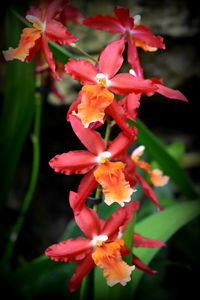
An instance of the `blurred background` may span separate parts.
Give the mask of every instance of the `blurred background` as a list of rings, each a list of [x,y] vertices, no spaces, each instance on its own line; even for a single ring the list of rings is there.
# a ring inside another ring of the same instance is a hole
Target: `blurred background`
[[[141,24],[149,26],[154,34],[163,36],[167,49],[151,53],[139,51],[139,54],[146,78],[156,77],[163,79],[166,86],[180,90],[189,100],[188,104],[175,100],[165,98],[158,94],[151,97],[142,96],[141,105],[138,111],[140,119],[147,125],[149,129],[167,145],[175,143],[181,143],[184,150],[182,165],[199,191],[200,179],[199,104],[200,64],[199,55],[200,43],[200,21],[197,1],[185,0],[172,1],[168,0],[102,1],[91,0],[91,1],[78,0],[69,2],[81,11],[83,17],[89,16],[113,14],[114,5],[119,5],[129,8],[132,16],[140,14],[142,18]],[[80,88],[79,83],[72,80],[67,76],[59,85],[65,96],[65,103],[61,104],[52,92],[51,88],[47,81],[42,111],[41,140],[41,160],[39,177],[36,190],[22,230],[19,236],[12,259],[13,269],[24,262],[28,262],[41,255],[48,246],[58,241],[65,231],[73,215],[68,203],[68,194],[71,189],[75,191],[82,176],[76,175],[66,176],[55,172],[48,166],[48,161],[57,154],[77,149],[82,149],[82,145],[74,135],[69,124],[65,120],[66,113],[70,104],[75,100],[77,92]],[[196,219],[180,230],[169,240],[167,248],[161,250],[150,266],[159,272],[157,276],[144,275],[134,299],[151,300],[179,299],[188,296],[198,288],[199,254],[200,249],[199,240],[199,220]],[[32,159],[32,145],[30,136],[32,131],[32,124],[30,123],[29,132],[24,140],[20,155],[20,159],[17,164],[7,200],[2,206],[0,215],[2,232],[1,239],[1,249],[4,249],[8,233],[11,227],[16,221],[21,204],[29,181]],[[78,46],[96,57],[108,42],[115,40],[118,36],[68,22],[69,31],[79,38]],[[1,22],[2,33],[1,46],[3,50],[17,45],[7,43],[6,29],[9,21],[8,14],[13,7],[22,15],[27,11],[30,1],[5,2],[1,10],[2,15]],[[4,96],[5,80],[5,64],[2,59],[0,74],[1,100]],[[40,298],[46,295],[44,290],[35,297]],[[9,289],[9,283],[3,281],[5,290]],[[23,295],[18,295],[14,289],[12,293],[22,299]],[[15,42],[19,43],[19,35]],[[61,294],[58,299],[63,299]]]

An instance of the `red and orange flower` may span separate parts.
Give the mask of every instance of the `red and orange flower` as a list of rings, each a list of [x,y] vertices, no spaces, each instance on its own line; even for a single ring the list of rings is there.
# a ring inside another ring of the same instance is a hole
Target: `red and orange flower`
[[[71,58],[65,66],[65,70],[67,74],[71,75],[73,79],[78,80],[84,85],[82,88],[81,93],[76,103],[77,107],[73,106],[74,111],[72,113],[78,116],[83,124],[87,128],[93,122],[100,121],[98,122],[104,123],[105,111],[114,101],[114,94],[123,95],[130,93],[144,93],[146,94],[156,92],[157,88],[151,80],[145,80],[139,77],[135,77],[128,73],[124,73],[116,74],[122,65],[123,61],[123,57],[122,54],[124,50],[124,44],[122,40],[118,40],[109,44],[100,54],[98,66],[95,66],[90,62],[83,59],[77,60]],[[112,112],[112,107],[110,109]]]
[[[67,1],[61,0],[55,0],[51,1],[47,0],[42,0],[36,5],[31,6],[30,10],[26,14],[25,18],[32,26],[32,28],[25,28],[22,33],[20,41],[18,47],[14,49],[10,47],[9,49],[3,52],[4,56],[7,61],[17,59],[24,61],[30,62],[33,58],[34,54],[43,53],[46,60],[52,72],[56,79],[60,79],[58,75],[55,70],[56,68],[52,53],[48,45],[48,41],[57,42],[64,45],[78,41],[72,34],[68,32],[66,27],[62,23],[55,19],[55,18],[63,9]]]
[[[84,150],[72,151],[58,155],[51,159],[49,163],[52,168],[57,172],[60,172],[69,175],[73,173],[78,174],[83,174],[87,173],[87,181],[89,177],[95,177],[95,180],[102,186],[106,204],[110,206],[113,202],[117,202],[123,207],[125,202],[130,202],[132,193],[135,191],[130,187],[129,182],[125,180],[124,170],[126,165],[119,161],[114,161],[116,156],[123,152],[132,141],[132,140],[121,132],[106,149],[105,143],[99,133],[88,128],[84,128],[79,119],[75,116],[71,115],[70,120],[72,127],[74,131],[81,141],[89,151]]]

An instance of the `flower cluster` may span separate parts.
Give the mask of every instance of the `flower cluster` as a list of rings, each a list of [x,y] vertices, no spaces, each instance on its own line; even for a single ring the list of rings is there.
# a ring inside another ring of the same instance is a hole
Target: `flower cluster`
[[[137,50],[139,46],[145,51],[154,51],[165,48],[162,37],[153,35],[148,27],[140,24],[140,16],[131,17],[128,9],[119,6],[115,7],[114,15],[88,17],[84,19],[80,13],[63,0],[47,0],[39,2],[27,12],[26,18],[32,26],[23,30],[19,46],[15,49],[11,48],[3,53],[7,60],[18,59],[29,62],[36,52],[39,62],[43,54],[54,78],[60,79],[56,69],[56,63],[48,45],[48,41],[58,42],[65,45],[76,42],[77,38],[67,31],[64,22],[68,19],[74,19],[76,23],[112,33],[121,33],[120,37],[106,46],[99,55],[98,61],[94,64],[87,60],[70,58],[62,70],[74,79],[79,81],[82,86],[75,101],[69,107],[66,119],[71,125],[72,129],[86,149],[71,151],[57,155],[50,160],[49,164],[53,170],[67,175],[73,174],[84,174],[79,184],[77,192],[71,191],[69,195],[70,205],[74,214],[75,221],[80,228],[84,236],[69,239],[53,245],[46,249],[45,254],[55,261],[77,261],[77,265],[69,283],[70,292],[76,290],[79,286],[83,278],[95,265],[102,269],[108,285],[112,286],[118,283],[124,285],[131,280],[131,274],[135,267],[152,274],[157,273],[147,266],[136,256],[132,255],[132,266],[128,265],[123,259],[133,250],[128,248],[123,239],[123,234],[141,204],[135,200],[137,193],[135,187],[138,182],[147,196],[156,206],[160,210],[162,208],[152,186],[164,186],[170,179],[158,169],[153,169],[149,163],[140,159],[145,149],[142,145],[138,147],[130,154],[128,149],[137,139],[137,110],[140,105],[140,99],[142,94],[149,96],[159,93],[166,97],[188,102],[184,95],[179,91],[166,87],[160,79],[155,78],[145,79]],[[106,220],[99,218],[96,205],[92,208],[88,207],[87,199],[96,190],[96,196],[100,198],[109,206],[116,202],[119,206],[115,212]],[[163,242],[144,237],[135,232],[132,237],[134,247],[156,247],[165,246]],[[118,127],[119,133],[114,139],[110,141],[110,131],[115,123]],[[145,170],[149,177],[149,182],[139,174],[138,168]],[[119,72],[123,64],[130,65],[130,71],[126,73]],[[101,134],[101,127],[106,127],[106,133],[104,139]],[[127,43],[127,61],[124,61],[123,55]],[[134,125],[129,125],[128,119],[132,120]]]

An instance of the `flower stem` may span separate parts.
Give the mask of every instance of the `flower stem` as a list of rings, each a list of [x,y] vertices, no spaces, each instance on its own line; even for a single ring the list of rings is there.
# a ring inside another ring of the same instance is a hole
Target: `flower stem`
[[[87,274],[88,275],[84,277],[81,285],[80,294],[79,300],[93,300],[94,298],[94,268]]]
[[[94,269],[90,271],[90,273],[85,276],[83,280],[81,285],[80,296],[80,300],[92,299],[90,298],[93,297],[94,297],[94,288],[93,290],[94,284]],[[107,147],[110,139],[111,129],[113,125],[113,122],[111,122],[110,118],[107,114],[107,124],[105,133],[105,137],[104,139],[106,147]],[[99,184],[96,190],[95,197],[95,198],[99,198],[101,197],[102,189],[100,185]],[[98,205],[96,204],[92,206],[93,210],[97,211],[98,207]],[[88,290],[88,286],[89,288],[91,290]],[[92,287],[92,291],[91,289]]]
[[[39,173],[40,157],[40,144],[39,137],[40,139],[41,116],[42,100],[41,93],[36,90],[35,98],[35,115],[33,133],[31,137],[33,148],[33,161],[31,175],[28,188],[23,202],[20,211],[17,221],[14,225],[11,232],[9,241],[6,247],[4,256],[3,257],[3,264],[6,266],[9,262],[12,256],[14,250],[15,244],[17,240],[25,219],[28,210],[33,197],[37,182]],[[41,88],[41,76],[39,73],[36,77],[36,89]]]
[[[111,130],[112,126],[112,123],[109,116],[107,114],[107,125],[105,134],[105,138],[104,139],[106,147],[107,147],[110,139]]]
[[[105,135],[104,139],[106,147],[107,147],[110,139],[111,130],[112,126],[113,126],[109,116],[107,114],[107,123]],[[96,190],[95,198],[100,198],[101,196],[102,190],[100,185],[99,185]],[[94,205],[93,208],[96,212],[97,210],[98,205]]]
[[[90,55],[85,51],[79,47],[76,45],[78,44],[72,43],[68,45],[70,46],[78,51],[86,57],[92,61],[96,64],[98,64],[98,62],[95,58]]]

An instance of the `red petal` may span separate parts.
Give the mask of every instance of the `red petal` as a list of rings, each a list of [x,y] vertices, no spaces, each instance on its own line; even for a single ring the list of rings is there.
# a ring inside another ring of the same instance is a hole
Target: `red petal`
[[[129,181],[131,187],[134,187],[137,183],[136,179],[135,178],[135,165],[133,161],[130,157],[126,155],[125,159],[123,161],[125,162],[126,166],[124,171],[126,180]]]
[[[76,8],[75,7],[68,4],[66,4],[59,17],[59,20],[64,24],[66,24],[66,22],[70,21],[76,24],[81,24],[82,22],[82,15],[80,11]]]
[[[89,152],[84,150],[78,150],[76,151],[72,151],[58,155],[51,159],[49,163],[52,168],[53,168],[55,172],[60,172],[69,175],[73,173],[78,174],[83,174],[87,172],[93,168],[96,164],[96,156]]]
[[[72,292],[76,290],[79,286],[80,285],[83,278],[95,265],[95,264],[92,258],[91,254],[88,254],[85,258],[77,263],[74,273],[71,278],[69,282],[69,290]]]
[[[132,17],[130,17],[129,10],[129,9],[119,6],[116,6],[115,9],[115,14],[117,18],[121,24],[124,28],[124,32],[127,29],[132,29],[134,25],[134,22]]]
[[[135,176],[136,178],[143,188],[145,193],[150,200],[156,205],[159,210],[162,210],[163,209],[160,205],[158,201],[158,199],[154,191],[151,187],[144,179],[141,175],[135,172]]]
[[[138,211],[140,206],[140,202],[138,201],[133,201],[131,202],[126,205],[125,205],[123,209],[124,209],[126,214],[126,218],[124,222],[123,226],[121,226],[120,231],[121,232],[123,233],[125,230],[128,224],[132,219],[137,211]]]
[[[140,25],[133,29],[133,38],[138,40],[144,44],[154,48],[165,49],[165,45],[163,42],[163,38],[160,36],[156,36],[150,32],[149,28],[146,26]]]
[[[123,225],[126,219],[126,212],[124,208],[125,207],[120,207],[107,219],[102,230],[102,233],[100,234],[104,234],[106,235],[111,239],[115,239],[117,236],[119,232],[120,227]]]
[[[27,62],[29,63],[33,58],[36,53],[37,57],[38,60],[38,57],[41,57],[42,51],[40,51],[42,47],[41,44],[42,39],[41,38],[36,41],[38,42],[36,42],[34,47],[30,49],[29,54],[26,59],[26,63]],[[37,65],[37,61],[36,62],[36,67]]]
[[[99,72],[105,74],[108,78],[108,79],[112,78],[117,72],[120,68],[123,62],[123,58],[122,54],[124,50],[124,40],[116,40],[116,41],[109,43],[105,49],[101,52],[99,59]]]
[[[130,249],[126,248],[128,247],[122,246],[121,245],[120,252],[122,257],[123,257],[127,256],[130,252]]]
[[[109,152],[112,154],[112,159],[116,158],[114,157],[122,153],[133,141],[133,139],[129,137],[122,132],[120,132],[116,138],[111,142],[107,150]]]
[[[71,191],[69,196],[70,204],[74,212],[74,214],[79,213],[83,207],[87,198],[90,194],[98,185],[98,183],[95,178],[93,172],[95,171],[93,170],[89,172],[82,178],[78,187],[78,192],[76,193]]]
[[[91,63],[90,62],[83,59],[75,60],[77,59],[70,58],[67,64],[65,64],[65,72],[70,75],[73,79],[82,81],[81,82],[81,84],[85,85],[96,84],[96,78],[97,70],[95,66]]]
[[[70,261],[80,260],[83,259],[91,250],[91,241],[87,239],[84,237],[79,237],[75,238],[69,239],[53,245],[49,247],[45,250],[45,255],[49,256],[52,260],[59,261],[65,261],[63,262]]]
[[[66,3],[66,0],[54,0],[52,1],[48,1],[47,3],[46,16],[45,16],[47,20],[49,20],[56,16],[59,12],[61,12],[64,7]]]
[[[55,41],[59,42],[61,44],[68,44],[77,41],[77,37],[76,39],[71,33],[67,32],[67,28],[61,23],[55,20],[51,20],[50,22],[46,24],[45,34],[49,40],[54,42]]]
[[[158,93],[159,93],[164,96],[168,98],[176,99],[181,100],[185,102],[188,102],[188,100],[180,91],[169,88],[161,84],[156,84],[157,88],[159,88],[155,91]]]
[[[152,92],[157,90],[157,87],[153,84],[151,80],[145,80],[141,78],[137,77],[135,77],[132,75],[128,73],[120,73],[122,74],[118,74],[110,80],[110,84],[109,89],[113,92],[117,94],[121,95],[129,93],[143,93],[147,94],[148,92]]]
[[[85,235],[91,239],[92,239],[100,234],[100,221],[98,216],[96,212],[92,209],[87,207],[88,206],[83,206],[80,212],[78,213],[75,212],[75,220],[77,224],[81,230]]]
[[[97,155],[100,153],[105,151],[105,143],[103,139],[99,133],[93,130],[84,127],[79,118],[75,117],[77,116],[70,115],[69,118],[69,120],[74,131],[77,136],[87,149],[96,155]]]
[[[136,267],[137,268],[148,273],[152,275],[154,275],[158,272],[156,271],[151,269],[146,265],[135,255],[133,255],[133,263]]]
[[[111,104],[106,110],[107,113],[112,116],[112,117],[118,125],[123,131],[127,136],[131,138],[136,136],[137,132],[137,130],[135,126],[129,126],[127,120],[127,115],[121,104],[121,101],[119,102],[114,98],[113,102]]]
[[[138,54],[138,52],[133,39],[129,38],[128,41],[128,47],[127,51],[128,61],[138,77],[143,78],[143,70],[141,66],[140,61]]]
[[[79,91],[77,98],[76,97],[75,101],[73,101],[69,108],[66,116],[66,120],[69,121],[69,116],[73,113],[71,112],[76,111],[77,106],[81,103],[82,91],[83,90]]]
[[[98,15],[94,17],[87,17],[82,23],[87,26],[96,29],[106,31],[112,33],[117,33],[124,32],[124,29],[116,18],[112,16],[108,15],[106,16]]]
[[[53,55],[48,45],[48,43],[44,35],[43,35],[41,39],[41,43],[44,54],[44,55],[49,66],[51,70],[55,76],[55,78],[59,80],[60,79],[58,75],[56,74],[55,70],[56,66],[53,58]]]
[[[141,247],[150,248],[157,247],[166,246],[166,244],[159,240],[155,240],[147,238],[137,233],[134,233],[134,241],[133,243],[134,247]]]
[[[140,102],[141,94],[136,94],[132,93],[122,99],[120,102],[122,106],[125,111],[127,118],[133,120],[134,122],[137,115],[137,113],[136,109],[139,108],[140,104]]]

